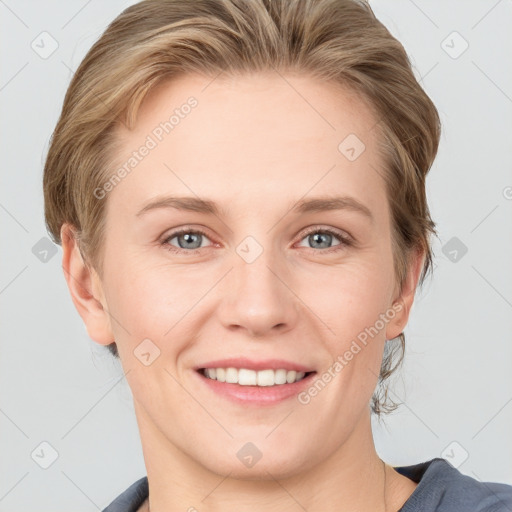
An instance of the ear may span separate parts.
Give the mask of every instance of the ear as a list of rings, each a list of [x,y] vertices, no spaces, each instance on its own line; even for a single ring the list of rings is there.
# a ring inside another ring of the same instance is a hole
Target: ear
[[[100,278],[95,270],[85,262],[79,249],[74,228],[66,222],[61,228],[61,236],[63,253],[62,266],[67,283],[73,302],[85,325],[91,339],[102,345],[108,345],[114,341],[106,302]]]
[[[393,308],[396,312],[395,317],[387,324],[386,331],[386,339],[390,340],[402,333],[408,321],[409,316],[414,300],[417,287],[425,259],[425,253],[422,249],[412,250],[409,256],[409,266],[401,294],[397,297],[393,303]]]

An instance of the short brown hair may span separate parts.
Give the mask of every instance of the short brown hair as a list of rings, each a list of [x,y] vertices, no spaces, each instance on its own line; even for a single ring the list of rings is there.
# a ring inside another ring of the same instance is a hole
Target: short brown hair
[[[394,267],[400,289],[406,276],[411,249],[422,249],[425,255],[420,286],[432,266],[431,234],[437,234],[427,206],[425,179],[437,153],[441,128],[437,109],[414,77],[409,59],[402,45],[375,16],[369,4],[363,0],[168,0],[145,0],[126,9],[111,23],[80,64],[67,90],[61,114],[51,140],[44,171],[45,218],[49,232],[56,243],[60,243],[60,228],[65,221],[74,226],[81,250],[100,275],[105,206],[106,201],[97,198],[92,192],[108,180],[116,150],[115,126],[121,122],[130,128],[134,126],[142,99],[162,80],[193,72],[214,76],[221,72],[234,74],[273,70],[295,72],[347,86],[364,100],[376,115],[378,139],[385,163],[384,174],[391,214]],[[403,361],[406,337],[402,334],[386,343],[377,390],[372,398],[372,413],[393,411],[397,406],[389,397],[384,382]],[[113,342],[108,348],[118,357],[117,348]]]

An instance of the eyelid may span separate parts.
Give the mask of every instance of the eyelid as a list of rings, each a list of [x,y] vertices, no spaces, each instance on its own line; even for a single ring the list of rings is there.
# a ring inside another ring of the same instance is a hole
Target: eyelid
[[[354,239],[348,232],[336,228],[319,225],[314,225],[304,229],[306,230],[302,233],[302,237],[300,240],[305,237],[312,233],[318,232],[322,232],[332,234],[336,236],[347,243],[355,243]]]

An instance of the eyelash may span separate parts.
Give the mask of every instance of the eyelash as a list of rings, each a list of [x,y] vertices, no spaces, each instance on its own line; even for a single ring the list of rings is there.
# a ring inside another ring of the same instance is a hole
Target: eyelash
[[[320,249],[308,248],[312,251],[317,252],[330,253],[339,251],[352,246],[355,244],[353,240],[332,229],[326,228],[313,227],[303,234],[301,241],[308,236],[314,233],[319,233],[332,235],[340,241],[340,244],[324,249]],[[175,247],[169,243],[172,239],[183,234],[199,234],[208,238],[209,238],[206,232],[200,229],[189,229],[185,228],[172,233],[162,241],[162,245],[168,250],[173,253],[182,253],[184,252],[193,255],[205,247],[203,247],[188,250]]]

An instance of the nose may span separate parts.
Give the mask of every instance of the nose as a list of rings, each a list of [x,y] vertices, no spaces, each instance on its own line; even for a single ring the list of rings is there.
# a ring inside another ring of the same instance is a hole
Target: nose
[[[273,336],[277,331],[281,334],[292,328],[297,321],[299,301],[291,289],[287,278],[289,274],[283,264],[278,264],[269,250],[265,250],[255,260],[249,263],[242,258],[235,254],[233,271],[229,272],[223,298],[217,312],[223,325],[229,330],[245,331],[247,336],[254,337]]]

